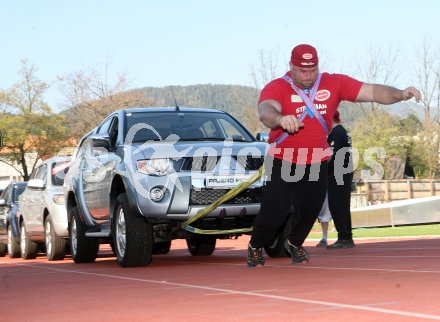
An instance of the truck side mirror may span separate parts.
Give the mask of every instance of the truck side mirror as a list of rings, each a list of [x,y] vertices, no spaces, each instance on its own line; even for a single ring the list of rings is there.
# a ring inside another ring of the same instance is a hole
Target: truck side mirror
[[[261,142],[268,142],[269,138],[269,134],[266,132],[258,132],[256,135],[256,139]]]

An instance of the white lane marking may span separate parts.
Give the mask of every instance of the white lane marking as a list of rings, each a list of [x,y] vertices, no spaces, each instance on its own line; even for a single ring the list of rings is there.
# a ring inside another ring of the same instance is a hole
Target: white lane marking
[[[385,252],[400,251],[404,251],[406,252],[411,251],[415,251],[426,250],[428,251],[433,250],[437,250],[440,248],[437,246],[429,247],[423,246],[425,247],[379,247],[381,248],[373,247],[363,247],[363,245],[352,248],[346,249],[323,249],[325,250],[329,253],[337,252],[342,251],[342,252],[347,251],[351,251],[372,252]]]
[[[225,289],[199,285],[171,282],[160,280],[153,280],[107,274],[102,274],[87,272],[39,266],[35,265],[22,264],[21,266],[32,268],[36,268],[76,274],[102,277],[114,279],[164,285],[184,287],[191,289],[195,289],[213,292],[222,292],[232,294],[263,298],[291,302],[296,302],[309,304],[322,305],[332,307],[365,311],[411,317],[425,319],[436,320],[440,321],[440,316],[413,312],[387,309],[339,303],[326,301],[312,300],[293,297],[282,296],[260,293],[255,293],[251,291],[241,291],[229,289]]]
[[[211,287],[228,286],[232,285],[231,284],[227,283],[229,284],[213,284],[209,286]],[[186,288],[181,286],[180,287],[176,287],[174,286],[172,287],[166,287],[167,290],[173,290]],[[162,283],[166,283],[168,281],[161,281]]]
[[[377,249],[361,247],[356,247],[358,248],[342,249],[337,249],[325,250],[325,253],[334,254],[341,254],[341,252],[347,252],[347,254],[353,254],[378,253],[395,252],[399,252],[418,251],[431,251],[433,250],[438,251],[439,247],[407,248],[383,248]]]
[[[440,258],[440,255],[436,256],[436,255],[431,256],[419,255],[370,255],[358,254],[354,254],[340,255],[342,254],[334,255],[326,255],[322,256],[315,254],[316,255],[311,255],[312,258],[316,256],[317,257],[341,257],[362,258]]]
[[[360,306],[369,307],[377,306],[390,305],[395,305],[400,303],[398,302],[384,302],[380,303],[376,303],[364,304]],[[313,311],[311,312],[318,311],[336,310],[340,309],[341,308],[333,307],[329,307],[327,308],[317,308],[307,309],[304,311]]]
[[[328,267],[312,266],[307,264],[301,265],[282,265],[268,264],[266,261],[265,268],[271,268],[296,269],[311,269],[334,270],[343,270],[366,271],[389,272],[396,273],[394,272],[409,273],[423,273],[440,274],[440,270],[432,270],[422,269],[418,270],[398,269],[371,268],[351,267],[352,268],[344,267]],[[168,259],[161,259],[162,262],[169,262],[181,264],[185,265],[187,264],[210,265],[215,265],[238,266],[247,266],[246,264],[240,263],[233,263],[211,262],[204,262],[194,261],[188,262],[176,260]],[[263,267],[258,269],[264,269]]]
[[[215,293],[207,293],[204,295],[210,296],[227,295],[235,295],[235,294],[228,292],[219,292]],[[276,289],[268,289],[264,290],[257,290],[251,292],[253,293],[272,292],[279,292],[282,290]]]
[[[398,273],[396,272],[403,273],[423,273],[440,274],[440,271],[436,270],[419,270],[397,269],[390,269],[376,268],[378,269],[372,268],[358,268],[354,267],[350,268],[344,267],[330,267],[308,266],[293,266],[291,267],[300,268],[320,269],[327,270],[344,270],[365,271],[370,271],[385,272]],[[284,266],[275,266],[275,267],[279,268]]]

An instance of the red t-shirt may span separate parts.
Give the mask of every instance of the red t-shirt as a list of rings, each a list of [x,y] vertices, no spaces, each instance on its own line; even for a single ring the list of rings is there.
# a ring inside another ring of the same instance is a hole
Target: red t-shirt
[[[332,153],[328,150],[327,134],[319,121],[316,117],[312,119],[307,115],[303,122],[304,124],[297,133],[289,135],[285,140],[275,146],[271,146],[269,154],[279,159],[282,159],[293,163],[304,164],[318,163],[329,158]],[[353,102],[355,101],[363,83],[348,76],[340,74],[336,74],[322,73],[321,80],[314,101],[314,105],[323,117],[327,124],[329,130],[332,128],[332,119],[341,101],[344,100]],[[282,115],[293,115],[298,118],[305,109],[305,105],[299,95],[294,91],[289,83],[282,78],[278,78],[266,85],[261,92],[258,104],[266,100],[274,100],[280,103],[282,107]],[[269,137],[269,143],[273,143],[283,132],[283,128],[279,128],[270,130]],[[290,72],[286,74],[290,77]]]

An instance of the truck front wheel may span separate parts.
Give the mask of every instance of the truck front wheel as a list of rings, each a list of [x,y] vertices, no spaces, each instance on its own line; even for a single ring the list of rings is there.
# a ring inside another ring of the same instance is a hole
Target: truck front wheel
[[[118,263],[121,267],[137,267],[149,265],[152,259],[153,241],[153,232],[152,225],[147,222],[145,218],[133,212],[130,208],[126,193],[122,193],[117,198],[115,204],[112,223],[112,232],[114,248]]]
[[[71,214],[69,228],[69,232],[71,252],[72,257],[75,263],[87,263],[94,262],[97,256],[99,248],[99,244],[98,239],[84,236],[87,229],[86,225],[82,221],[80,217],[79,212],[77,207],[73,207],[71,210]]]
[[[216,238],[212,236],[198,235],[193,235],[188,239],[186,240],[188,249],[191,255],[196,256],[209,256],[214,252],[216,245]]]

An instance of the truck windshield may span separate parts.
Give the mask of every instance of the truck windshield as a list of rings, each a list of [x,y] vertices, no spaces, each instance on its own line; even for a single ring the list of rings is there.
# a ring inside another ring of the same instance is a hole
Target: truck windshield
[[[226,114],[220,113],[194,112],[175,112],[153,112],[133,113],[127,114],[126,120],[125,141],[128,142],[163,141],[173,134],[177,136],[179,141],[216,141],[229,139],[234,141],[247,142],[253,142],[254,140],[248,133],[241,124]]]

